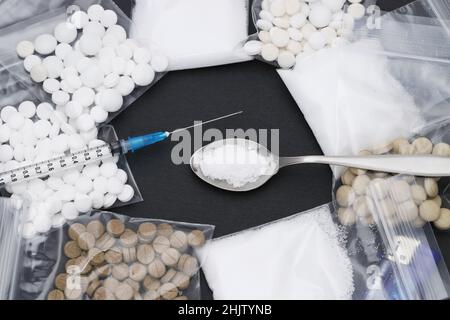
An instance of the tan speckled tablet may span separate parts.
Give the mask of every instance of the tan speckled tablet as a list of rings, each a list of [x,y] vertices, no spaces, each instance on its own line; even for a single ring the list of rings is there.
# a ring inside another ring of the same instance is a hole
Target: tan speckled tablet
[[[170,224],[166,223],[161,223],[159,226],[158,224],[157,235],[163,236],[167,238],[168,238],[172,235],[174,231],[172,226]]]
[[[66,273],[60,273],[62,274],[58,274],[55,278],[54,284],[56,288],[62,291],[64,291],[66,287],[67,280],[68,274]]]
[[[154,290],[152,291],[157,291],[161,285],[161,282],[157,279],[154,278],[149,275],[147,275],[142,283],[142,284],[145,289],[145,290],[149,291]]]
[[[148,265],[148,271],[149,275],[153,277],[158,279],[162,277],[165,273],[166,272],[166,268],[163,262],[160,259],[156,259]]]
[[[110,249],[115,246],[117,240],[110,235],[111,234],[105,233],[97,240],[96,245],[96,247],[103,251],[106,251]]]
[[[163,236],[157,236],[154,240],[152,244],[153,247],[156,252],[161,254],[163,252],[170,247],[170,242],[168,238]]]
[[[115,247],[105,252],[105,261],[110,264],[118,264],[122,262],[123,258],[121,249],[117,247]]]
[[[138,232],[139,239],[142,241],[149,242],[147,241],[152,241],[156,235],[157,231],[157,228],[155,224],[151,223],[143,223],[139,225]]]
[[[182,231],[176,231],[170,236],[169,241],[170,239],[170,245],[174,248],[180,251],[182,251],[186,250],[188,243],[188,241],[186,233]]]
[[[116,289],[114,293],[116,298],[119,300],[131,300],[133,297],[135,292],[131,286],[126,283],[121,283]]]
[[[123,282],[126,283],[132,287],[135,292],[139,292],[140,288],[140,283],[129,278],[128,278]]]
[[[95,291],[93,299],[96,300],[115,300],[115,297],[113,293],[104,287],[100,287]]]
[[[101,286],[102,286],[102,281],[98,280],[91,281],[88,286],[86,290],[87,295],[92,298],[96,290]]]
[[[121,264],[114,265],[112,268],[112,276],[118,280],[121,281],[125,280],[129,275],[129,267],[125,263],[121,263]]]
[[[164,250],[161,255],[161,259],[165,265],[169,266],[170,267],[175,266],[178,262],[181,255],[180,255],[179,251],[173,248],[169,248],[165,250]]]
[[[178,262],[178,269],[186,274],[191,277],[196,274],[199,268],[197,259],[187,254],[183,254],[180,258]]]
[[[129,248],[133,247],[137,245],[138,239],[137,234],[133,231],[129,229],[126,229],[122,234],[120,237],[120,242],[123,247]]]
[[[172,268],[168,270],[163,277],[162,276],[160,280],[162,284],[166,283],[171,282],[172,278],[173,279],[177,272],[175,269]]]
[[[123,249],[122,247],[122,254],[124,262],[129,264],[135,262],[137,258],[136,249],[136,247],[132,247],[128,248],[124,247]]]
[[[112,267],[109,265],[104,265],[99,267],[98,266],[95,270],[96,274],[99,276],[97,277],[103,278],[108,277],[112,272]]]
[[[108,233],[115,237],[120,237],[125,230],[125,226],[123,222],[117,219],[113,219],[107,222],[106,228]]]
[[[53,290],[48,293],[47,300],[65,300],[65,296],[63,291],[59,290]]]
[[[181,290],[184,290],[188,288],[190,284],[190,277],[182,272],[177,272],[175,276],[171,279],[171,282],[175,285]]]
[[[154,260],[155,256],[155,251],[154,251],[152,246],[147,244],[142,244],[144,245],[139,245],[137,249],[137,260],[143,264],[149,264]]]
[[[99,249],[94,247],[95,248],[91,248],[88,253],[88,258],[90,262],[93,266],[97,266],[103,264],[105,260],[105,255],[103,251]]]
[[[180,296],[173,299],[174,300],[184,300],[182,301],[186,300],[189,300],[187,296]]]
[[[111,292],[114,292],[119,285],[120,285],[120,281],[113,277],[109,277],[105,279],[103,283],[103,286]]]
[[[87,251],[95,246],[96,240],[94,236],[90,233],[89,232],[85,232],[85,233],[80,234],[77,241],[78,244],[81,249]]]
[[[144,280],[144,279],[147,274],[147,268],[145,265],[135,262],[137,263],[133,263],[129,268],[129,278],[135,281],[139,282]]]
[[[75,223],[71,225],[68,230],[68,235],[72,240],[77,241],[79,235],[85,232],[86,232],[86,228],[83,224],[77,223]]]
[[[64,253],[69,259],[73,259],[79,257],[81,254],[81,249],[76,241],[68,241],[64,246]]]
[[[159,289],[159,293],[162,297],[163,299],[168,300],[172,300],[177,297],[179,292],[178,291],[177,287],[174,284],[170,283],[164,283]]]
[[[206,240],[205,241],[205,236],[203,232],[199,230],[194,230],[188,234],[188,242],[190,246],[195,247],[200,247],[204,245]]]
[[[86,227],[87,231],[90,233],[97,239],[101,237],[105,231],[105,227],[103,223],[98,220],[94,220],[90,222],[89,222]]]
[[[160,300],[160,295],[157,291],[153,290],[150,290],[146,292],[143,298],[145,300]]]
[[[83,294],[81,289],[77,288],[72,288],[66,287],[65,291],[64,289],[64,294],[67,300],[79,300],[81,299]]]

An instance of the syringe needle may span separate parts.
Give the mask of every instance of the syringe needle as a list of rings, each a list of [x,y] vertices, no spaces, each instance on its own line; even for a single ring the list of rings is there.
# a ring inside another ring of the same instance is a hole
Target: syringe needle
[[[190,129],[200,126],[210,123],[214,122],[227,118],[238,115],[243,113],[245,111],[239,111],[237,112],[223,116],[213,119],[203,122],[187,127],[175,130],[171,132],[169,132],[169,135],[171,135],[174,133]]]

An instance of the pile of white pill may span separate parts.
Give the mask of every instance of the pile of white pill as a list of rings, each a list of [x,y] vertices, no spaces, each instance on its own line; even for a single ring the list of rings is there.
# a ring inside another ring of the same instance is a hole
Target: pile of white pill
[[[105,122],[108,118],[109,113],[117,112],[123,107],[124,97],[132,93],[136,86],[147,86],[154,82],[156,74],[167,70],[168,60],[164,55],[153,53],[145,47],[139,45],[137,41],[127,38],[127,32],[123,27],[117,24],[119,18],[113,10],[106,10],[100,5],[96,4],[89,7],[87,11],[77,11],[71,15],[67,21],[59,23],[54,29],[53,34],[40,34],[33,42],[26,40],[19,43],[16,48],[18,56],[24,59],[24,67],[30,74],[32,80],[43,85],[43,89],[50,94],[56,109],[62,111],[69,119],[69,123],[82,132],[89,132],[94,129],[95,125]]]
[[[290,68],[295,64],[297,55],[307,55],[324,48],[338,43],[350,35],[353,31],[355,21],[364,17],[366,11],[365,7],[361,4],[362,0],[262,0],[261,7],[256,24],[258,32],[258,40],[250,40],[244,46],[246,53],[253,56],[260,55],[264,61],[275,62],[282,68]]]
[[[37,105],[31,101],[23,101],[19,106],[4,106],[0,112],[0,172],[30,164],[102,144],[98,137],[97,125],[106,121],[109,113],[120,111],[125,97],[132,93],[136,86],[147,86],[153,82],[157,73],[167,70],[168,61],[165,56],[152,54],[150,50],[127,38],[126,30],[117,24],[118,16],[113,10],[105,10],[101,5],[93,5],[86,11],[77,11],[65,22],[58,23],[53,34],[41,34],[33,41],[21,41],[16,48],[19,57],[24,59],[24,67],[30,74],[32,80],[43,85],[43,89],[51,95],[52,103],[44,102]],[[127,182],[129,178],[127,172],[117,167],[118,157],[105,161],[54,174],[44,178],[9,185],[5,188],[12,196],[32,200],[28,217],[22,229],[23,237],[30,238],[37,234],[47,232],[53,227],[59,227],[92,209],[109,208],[117,202],[127,203],[135,197],[135,190]]]

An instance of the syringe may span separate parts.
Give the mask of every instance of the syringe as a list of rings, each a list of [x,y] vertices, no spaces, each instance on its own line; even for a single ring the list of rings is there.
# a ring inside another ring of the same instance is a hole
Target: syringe
[[[0,188],[8,184],[21,182],[47,176],[47,175],[82,165],[86,165],[111,158],[117,155],[124,155],[131,151],[133,152],[165,140],[174,133],[186,130],[209,123],[217,121],[243,113],[243,111],[240,111],[200,123],[170,132],[163,131],[151,133],[146,135],[129,138],[102,144],[91,148],[87,148],[76,152],[68,153],[62,156],[15,168],[4,172],[0,172]]]

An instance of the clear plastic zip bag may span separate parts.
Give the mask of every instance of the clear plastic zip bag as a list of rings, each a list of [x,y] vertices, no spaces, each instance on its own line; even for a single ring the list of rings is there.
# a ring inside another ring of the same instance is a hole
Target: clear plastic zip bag
[[[252,3],[252,17],[257,33],[250,36],[243,49],[246,53],[262,61],[283,69],[291,69],[302,57],[310,55],[325,48],[333,47],[345,41],[352,33],[355,28],[370,22],[367,16],[376,19],[380,14],[379,8],[373,5],[375,1],[369,0],[361,2],[349,2],[345,0],[332,1],[324,0],[311,3],[298,0],[257,0]]]
[[[65,118],[51,105],[39,100],[38,88],[27,88],[6,70],[0,70],[1,86],[0,117],[8,121],[0,123],[0,172],[2,173],[18,167],[32,164],[86,148],[100,143],[117,141],[118,138],[112,126],[103,126],[86,135],[80,134],[67,123]],[[9,184],[1,188],[0,193],[15,198],[24,198],[32,201],[37,213],[42,212],[36,217],[30,217],[30,221],[38,221],[45,222],[39,228],[31,227],[25,237],[41,232],[45,232],[49,227],[58,227],[67,221],[76,218],[76,212],[82,213],[73,207],[76,195],[83,194],[82,198],[92,203],[81,210],[86,212],[93,208],[109,208],[143,201],[141,194],[125,157],[121,156],[104,161],[115,172],[110,178],[118,176],[130,192],[129,196],[123,198],[118,195],[108,194],[105,188],[108,179],[101,174],[101,164],[93,163],[53,174],[29,181]],[[89,188],[82,192],[75,187],[83,179]],[[9,120],[11,116],[19,119],[14,121]],[[19,121],[20,126],[13,126]],[[88,194],[90,199],[85,198]]]
[[[89,110],[89,114],[98,125],[109,122],[117,115],[128,107],[151,87],[164,75],[167,67],[167,59],[163,53],[151,44],[129,38],[132,22],[112,0],[66,0],[56,4],[46,1],[47,9],[40,14],[34,15],[27,19],[0,29],[0,36],[3,40],[0,46],[0,63],[28,87],[44,87],[39,91],[42,100],[55,101],[54,92],[58,93],[62,100],[58,99],[63,106],[74,100],[80,102],[83,107]],[[59,45],[58,49],[48,54],[41,54],[35,51],[32,58],[21,59],[16,52],[17,45],[23,41],[34,42],[37,37],[43,34],[54,35],[55,28],[65,22],[69,29],[76,25],[77,34],[76,39],[69,44]],[[113,22],[117,18],[117,24],[107,28],[95,20],[90,20],[85,12],[89,9],[91,5],[101,5],[110,15]],[[80,39],[83,33],[88,31],[91,35],[95,33],[100,39],[95,38],[102,43],[102,50],[93,55],[81,50]],[[44,65],[48,71],[47,75],[50,80],[51,84],[44,84],[43,80],[38,83],[32,80],[31,69],[36,65]],[[100,93],[107,90],[111,99],[111,90],[116,101],[101,97]],[[90,98],[86,100],[82,97],[95,95],[96,99]]]
[[[180,70],[214,66],[234,63],[251,60],[251,58],[242,51],[242,43],[248,36],[248,21],[249,7],[248,0],[217,0],[213,2],[206,0],[140,0],[135,1],[132,18],[133,24],[131,31],[132,36],[154,44],[164,52],[169,58],[169,70]]]
[[[3,228],[0,233],[2,254],[9,253],[6,259],[2,259],[1,273],[4,280],[1,284],[1,299],[42,300],[193,300],[200,299],[200,284],[199,271],[203,262],[195,255],[195,248],[201,247],[213,237],[214,226],[140,218],[132,218],[109,212],[96,212],[76,219],[68,226],[28,239],[21,239],[18,231],[26,211],[14,205],[11,199],[0,199],[0,210]]]

